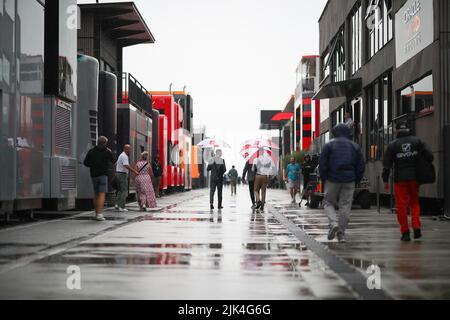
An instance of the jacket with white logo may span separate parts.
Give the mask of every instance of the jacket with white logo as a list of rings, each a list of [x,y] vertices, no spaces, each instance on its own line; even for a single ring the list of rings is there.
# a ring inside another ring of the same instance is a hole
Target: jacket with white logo
[[[395,182],[405,182],[417,180],[417,166],[418,156],[420,152],[423,152],[423,156],[430,162],[434,161],[434,156],[423,141],[416,137],[404,133],[397,136],[399,137],[389,145],[386,151],[383,163],[383,180],[386,184],[389,181],[390,171],[394,167],[394,178]]]

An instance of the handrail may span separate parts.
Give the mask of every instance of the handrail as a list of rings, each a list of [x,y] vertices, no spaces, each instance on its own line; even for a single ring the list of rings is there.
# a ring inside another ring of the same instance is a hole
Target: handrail
[[[152,102],[151,97],[147,94],[148,90],[130,73],[123,72],[121,77],[122,85],[122,92],[119,92],[118,98],[118,102],[125,103],[130,103],[139,108],[144,110],[152,116]]]

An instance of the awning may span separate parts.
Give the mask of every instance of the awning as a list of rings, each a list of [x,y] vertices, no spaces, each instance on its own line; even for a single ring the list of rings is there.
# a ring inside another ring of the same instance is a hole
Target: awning
[[[102,26],[104,31],[109,33],[112,38],[117,41],[120,47],[125,47],[145,43],[154,43],[155,39],[137,8],[133,2],[123,2],[119,3],[81,4],[79,6],[82,12],[93,12],[102,18]]]
[[[273,117],[272,117],[271,121],[290,121],[291,119],[294,115],[294,113],[286,112],[279,112]]]
[[[329,99],[334,98],[344,97],[351,98],[360,93],[362,89],[362,78],[355,78],[357,79],[352,79],[344,81],[331,83],[322,87],[313,98],[313,100]]]
[[[262,110],[261,113],[260,130],[277,130],[281,129],[282,124],[278,121],[274,121],[272,120],[276,115],[280,113],[280,110]]]

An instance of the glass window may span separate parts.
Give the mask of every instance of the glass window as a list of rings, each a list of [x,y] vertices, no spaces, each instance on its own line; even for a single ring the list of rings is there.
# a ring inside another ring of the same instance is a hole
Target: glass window
[[[384,149],[392,139],[392,132],[391,128],[392,118],[392,100],[391,96],[392,86],[392,82],[391,73],[377,80],[373,84],[369,89],[370,104],[369,105],[369,130],[368,141],[369,151],[368,158],[373,161],[377,160],[381,160],[384,154]]]
[[[366,17],[366,23],[369,27],[369,49],[370,57],[374,56],[377,52],[383,48],[393,37],[392,0],[368,0],[368,9]]]
[[[330,55],[332,57],[328,60],[325,60],[325,69],[329,64],[331,71],[333,83],[334,82],[344,81],[346,78],[345,69],[346,71],[345,62],[344,35],[344,29],[342,28],[338,33],[333,41],[333,44]]]
[[[59,86],[60,94],[73,101],[76,100],[77,72],[77,28],[71,23],[77,19],[77,10],[76,1],[72,0],[60,0],[59,3],[59,80]]]
[[[356,8],[353,12],[351,20],[352,32],[352,39],[351,43],[352,47],[352,73],[354,73],[360,69],[362,62],[361,48],[362,28],[362,11],[361,4],[358,4]]]
[[[429,114],[434,112],[434,101],[433,96],[434,92],[433,87],[433,78],[431,74],[423,79],[407,87],[400,92],[400,113],[403,114],[412,113],[416,113],[419,115],[424,115]]]
[[[17,40],[20,45],[20,58],[17,62],[20,87],[20,94],[19,125],[17,133],[20,147],[29,148],[36,147],[39,151],[43,142],[43,136],[42,125],[43,121],[42,116],[43,107],[42,103],[43,99],[43,80],[44,58],[44,9],[40,3],[36,1],[19,1],[17,7],[18,23],[20,20],[20,35]]]

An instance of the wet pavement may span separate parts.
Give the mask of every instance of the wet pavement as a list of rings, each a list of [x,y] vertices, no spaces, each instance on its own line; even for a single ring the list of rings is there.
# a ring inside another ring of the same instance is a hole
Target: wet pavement
[[[450,272],[447,267],[450,259],[450,223],[424,218],[424,240],[407,244],[400,244],[395,216],[387,214],[379,215],[372,211],[355,211],[352,216],[347,245],[327,241],[327,220],[322,210],[310,210],[289,205],[290,199],[285,191],[269,190],[270,202],[264,214],[251,211],[246,189],[240,188],[237,197],[231,197],[229,188],[224,190],[224,208],[221,212],[209,210],[207,190],[199,190],[166,197],[159,201],[159,209],[149,213],[138,212],[137,204],[130,205],[132,212],[124,214],[111,211],[106,213],[107,222],[101,223],[92,221],[92,213],[85,213],[59,220],[0,230],[0,299],[164,299],[212,300],[223,299],[242,300],[353,299],[370,298],[370,293],[361,293],[366,285],[366,269],[373,264],[381,268],[382,291],[388,298],[450,298]],[[66,283],[68,277],[67,268],[75,265],[81,268],[81,290],[68,290]]]

